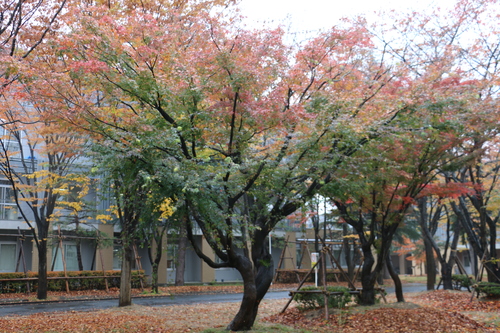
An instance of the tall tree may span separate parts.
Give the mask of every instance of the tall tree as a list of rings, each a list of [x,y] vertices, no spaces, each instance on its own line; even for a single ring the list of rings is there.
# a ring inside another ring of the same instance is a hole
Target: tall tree
[[[392,242],[397,230],[404,222],[407,209],[414,204],[422,192],[441,170],[451,164],[458,165],[468,160],[469,152],[464,151],[460,156],[448,153],[465,140],[461,137],[463,129],[461,122],[442,121],[441,115],[451,112],[457,116],[467,111],[458,103],[445,101],[438,103],[431,103],[418,106],[395,126],[379,140],[372,142],[372,152],[361,153],[343,166],[342,178],[324,187],[325,194],[332,198],[344,218],[356,231],[359,237],[364,257],[361,279],[363,288],[362,303],[373,304],[375,300],[374,285],[386,263]],[[398,300],[403,301],[402,293],[398,292]],[[372,253],[374,248],[377,252],[377,261]]]
[[[69,133],[51,114],[46,108],[42,100],[35,101],[25,90],[16,86],[19,90],[15,97],[4,98],[0,112],[3,123],[3,134],[0,138],[0,172],[12,188],[11,194],[21,216],[32,231],[38,254],[38,284],[37,297],[44,300],[47,296],[47,250],[51,223],[58,219],[58,209],[64,209],[64,205],[60,204],[62,196],[83,179],[76,166],[76,162],[81,155],[84,140],[80,137]]]
[[[432,200],[432,198],[424,197],[418,199],[419,223],[423,236],[426,261],[425,263],[427,278],[427,290],[434,290],[436,282],[436,271],[437,267],[435,257],[435,249],[433,246],[432,240],[436,234],[442,215],[444,205],[436,200]],[[446,250],[445,248],[445,258],[446,256]]]
[[[430,130],[409,126],[408,131],[420,134],[421,151],[406,144],[414,154],[422,158],[412,172],[396,177],[402,182],[385,186],[381,181],[376,188],[384,195],[395,189],[394,196],[388,195],[378,201],[392,214],[398,211],[398,217],[378,221],[387,226],[389,239],[411,201],[400,197],[414,198],[438,163],[434,154],[445,151],[442,144],[449,117],[461,116],[458,102],[453,105],[450,100],[464,100],[468,85],[455,78],[461,71],[453,64],[460,49],[449,47],[436,29],[424,43],[425,47],[404,48],[399,41],[384,44],[379,50],[363,23],[333,28],[295,49],[287,47],[281,42],[282,30],[247,31],[238,27],[238,20],[225,9],[218,11],[213,2],[199,1],[200,6],[153,6],[148,2],[140,4],[132,1],[97,8],[87,7],[76,16],[70,11],[72,33],[51,45],[61,66],[47,70],[46,83],[57,91],[57,99],[66,102],[68,111],[65,117],[83,117],[92,124],[90,130],[101,133],[103,144],[115,147],[149,164],[145,151],[155,150],[162,157],[154,160],[152,170],[183,185],[177,196],[189,207],[187,233],[198,255],[211,267],[234,267],[241,273],[244,283],[244,297],[239,311],[227,329],[244,330],[253,326],[260,302],[272,279],[272,260],[265,238],[281,219],[298,209],[326,184],[342,181],[335,174],[344,161],[373,140],[381,136],[395,120],[404,122],[404,116],[416,108],[436,107]],[[195,222],[221,262],[215,262],[199,248],[192,231]],[[432,47],[444,52],[428,61],[422,61]],[[453,29],[445,29],[445,37],[452,36]],[[434,130],[441,134],[423,138]],[[401,141],[396,130],[394,141]],[[398,200],[383,201],[392,197]]]
[[[160,18],[138,11],[117,19],[107,10],[87,8],[92,15],[81,17],[78,33],[65,40],[60,51],[68,65],[73,81],[92,83],[93,103],[70,103],[73,113],[86,116],[104,138],[102,143],[119,147],[145,162],[143,152],[152,149],[164,155],[155,163],[165,178],[176,178],[183,185],[178,198],[187,203],[190,212],[187,231],[196,252],[212,267],[235,267],[244,279],[244,297],[240,310],[228,328],[234,330],[248,329],[253,325],[260,303],[272,280],[272,258],[267,247],[266,236],[281,219],[299,208],[325,183],[331,180],[332,165],[359,149],[371,135],[359,135],[355,131],[371,123],[366,114],[379,114],[378,119],[392,119],[402,108],[397,97],[382,94],[394,75],[371,55],[371,44],[362,27],[337,28],[323,34],[296,52],[293,62],[288,58],[290,49],[281,43],[282,31],[247,31],[230,26],[227,21],[207,12],[193,16],[171,12]],[[192,233],[193,223],[197,224],[221,262],[215,262],[199,249]],[[60,99],[73,100],[69,89],[58,89]],[[46,80],[55,87],[62,82],[50,76]]]

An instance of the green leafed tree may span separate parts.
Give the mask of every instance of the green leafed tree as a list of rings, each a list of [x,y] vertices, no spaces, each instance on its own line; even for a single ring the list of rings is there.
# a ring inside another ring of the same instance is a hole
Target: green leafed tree
[[[432,62],[433,66],[422,65],[420,54],[406,57],[395,43],[393,48],[376,40],[363,23],[345,22],[294,48],[283,44],[283,30],[245,30],[236,17],[226,6],[217,7],[216,1],[181,2],[174,6],[169,1],[160,6],[130,1],[99,7],[86,6],[68,12],[68,25],[71,31],[43,49],[56,60],[44,67],[45,83],[56,91],[53,97],[68,108],[61,116],[78,126],[98,134],[99,143],[121,152],[130,163],[130,157],[150,173],[180,185],[175,197],[187,207],[187,233],[196,252],[211,267],[232,267],[239,271],[244,282],[244,297],[239,311],[227,329],[246,330],[254,324],[259,305],[272,280],[272,259],[265,239],[278,222],[301,207],[323,187],[332,183],[345,184],[336,172],[353,173],[360,168],[378,178],[371,180],[359,179],[358,199],[368,195],[370,199],[356,202],[362,209],[368,201],[379,209],[373,221],[384,225],[388,238],[382,239],[381,254],[387,255],[386,247],[411,202],[439,165],[449,161],[436,160],[459,139],[445,134],[456,126],[452,119],[461,102],[453,103],[446,98],[465,92],[459,80],[444,80],[443,76],[458,73],[442,69],[453,62]],[[211,253],[203,253],[193,231],[199,229],[212,250],[221,260],[215,261]],[[361,226],[359,233],[367,237],[366,252],[375,243],[376,235],[366,236]],[[431,125],[429,129],[418,128],[415,113]],[[370,276],[366,285],[366,303],[371,303]],[[397,152],[416,163],[412,166],[403,163]],[[368,156],[368,165],[357,155]],[[391,159],[380,159],[391,152]],[[369,143],[370,152],[362,152]],[[394,148],[377,147],[377,143]],[[449,138],[451,145],[442,144]]]

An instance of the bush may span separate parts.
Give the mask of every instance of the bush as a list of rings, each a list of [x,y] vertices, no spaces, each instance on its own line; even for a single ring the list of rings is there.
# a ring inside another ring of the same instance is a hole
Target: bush
[[[500,297],[500,283],[486,282],[479,282],[479,283],[473,286],[478,296],[479,296],[480,293],[484,294],[489,297],[493,297],[497,298]]]
[[[300,289],[299,293],[295,294],[293,299],[300,304],[299,305],[298,308],[302,310],[318,308],[324,306],[324,294],[320,292],[324,289],[313,287],[305,287]],[[327,288],[327,292],[331,293],[335,292],[339,292],[342,294],[328,295],[328,307],[333,308],[344,308],[348,303],[352,301],[352,295],[349,288],[338,286],[331,286]],[[305,293],[300,293],[300,291],[305,291]]]
[[[86,277],[84,278],[76,278],[68,279],[69,290],[91,290],[95,289],[102,290],[106,288],[105,279],[99,276],[103,276],[103,271],[67,271],[67,277]],[[0,293],[20,293],[33,292],[37,290],[38,280],[18,280],[26,277],[24,273],[0,273],[0,279],[12,279],[9,281],[0,281]],[[48,291],[66,291],[66,280],[62,271],[47,272],[49,278],[55,277],[59,279],[48,279]],[[121,271],[105,271],[109,288],[115,287],[119,288]],[[144,285],[144,271],[132,271],[132,287],[136,288],[141,286],[141,280]],[[38,274],[34,272],[28,272],[28,278],[37,278]]]
[[[461,274],[454,274],[456,275],[452,275],[452,280],[454,287],[454,289],[459,290],[463,287],[468,288],[472,286],[472,285],[476,283],[475,280],[467,275]]]

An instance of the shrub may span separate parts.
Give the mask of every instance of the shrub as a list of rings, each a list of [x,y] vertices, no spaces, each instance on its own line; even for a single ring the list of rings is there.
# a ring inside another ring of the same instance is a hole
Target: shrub
[[[324,294],[320,292],[324,289],[313,287],[305,287],[300,289],[300,291],[306,291],[303,293],[296,293],[293,299],[300,304],[299,305],[298,308],[302,310],[318,308],[324,306]],[[328,307],[333,308],[344,308],[348,303],[352,301],[352,296],[349,289],[345,287],[337,286],[331,286],[327,288],[327,292],[332,293],[340,293],[342,294],[328,295]]]
[[[67,277],[85,277],[80,279],[76,278],[68,279],[69,290],[91,290],[95,289],[102,290],[106,288],[105,279],[99,276],[103,276],[103,271],[67,271]],[[0,293],[20,293],[33,292],[37,290],[38,280],[15,280],[27,277],[24,273],[0,273],[0,279],[12,279],[9,281],[0,281]],[[66,291],[66,285],[64,276],[64,272],[60,271],[46,273],[49,278],[55,277],[59,279],[48,279],[48,291]],[[105,271],[109,288],[115,287],[119,287],[121,271]],[[141,286],[141,280],[144,285],[144,271],[132,271],[132,287],[136,288]],[[28,278],[35,278],[39,275],[34,272],[28,272]]]
[[[479,282],[479,283],[473,286],[474,287],[478,297],[480,293],[484,294],[489,297],[493,297],[497,298],[500,297],[500,283],[486,282]]]
[[[467,275],[461,274],[454,274],[456,275],[452,275],[452,281],[454,285],[454,289],[460,290],[462,287],[467,288],[471,287],[472,285],[476,283],[475,280]]]

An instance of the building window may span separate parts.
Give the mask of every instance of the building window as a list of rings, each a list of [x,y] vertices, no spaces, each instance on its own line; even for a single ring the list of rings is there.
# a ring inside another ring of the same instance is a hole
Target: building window
[[[17,206],[15,202],[14,195],[14,191],[9,181],[4,179],[5,180],[0,180],[0,220],[17,220],[18,218]]]
[[[1,243],[0,246],[0,272],[15,272],[16,268],[16,259],[17,245],[14,243]]]
[[[9,131],[3,127],[0,130],[1,139],[0,137],[0,139],[2,143],[2,149],[6,151],[13,152],[20,152],[20,147],[19,140]]]
[[[77,249],[75,244],[63,244],[64,256],[66,264],[66,271],[78,271]],[[54,271],[63,271],[64,269],[61,250],[60,246],[55,246],[52,251],[52,257],[54,265]]]
[[[463,258],[464,262],[464,266],[466,267],[470,267],[470,261],[469,252],[467,251],[468,252],[464,252]]]

